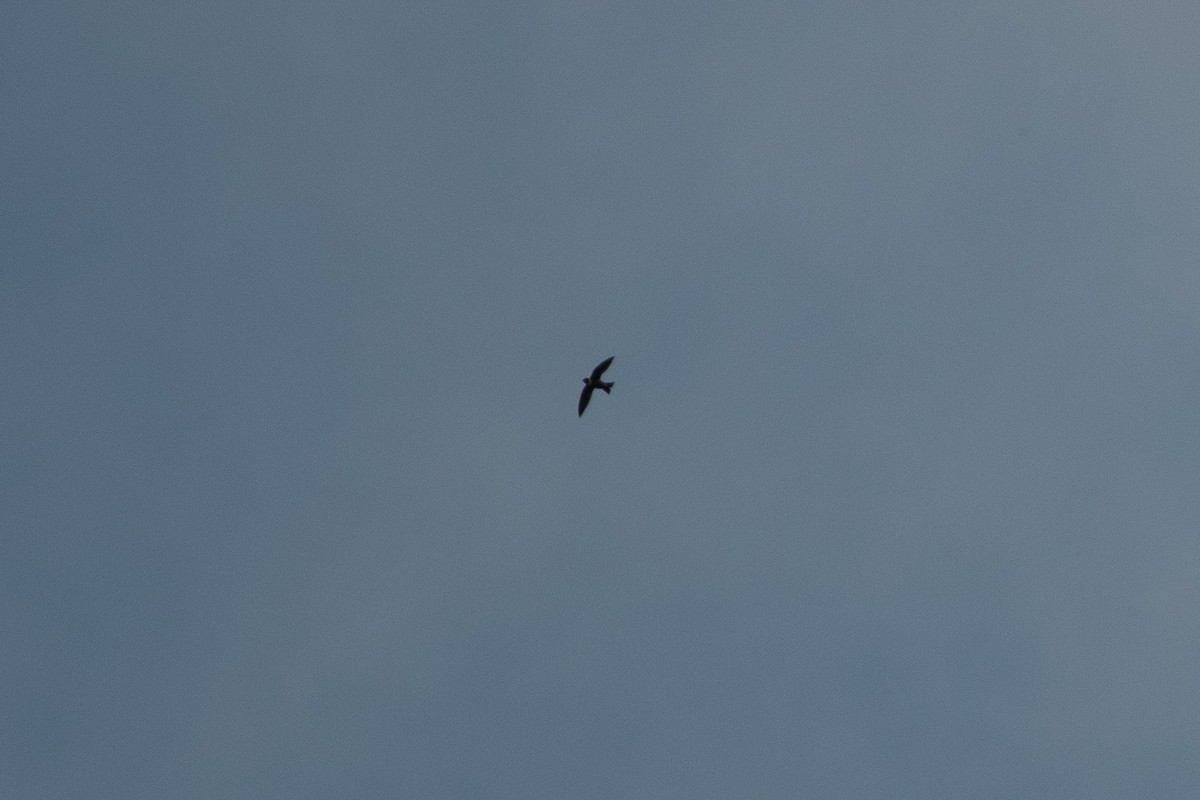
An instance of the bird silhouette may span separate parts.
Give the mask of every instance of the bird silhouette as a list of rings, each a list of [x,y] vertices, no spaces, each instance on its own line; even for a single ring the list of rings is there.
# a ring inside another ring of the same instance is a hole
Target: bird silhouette
[[[578,413],[581,417],[591,398],[594,389],[599,389],[608,394],[614,384],[610,382],[602,382],[601,377],[614,359],[610,356],[595,367],[590,376],[582,379],[585,385],[580,396],[578,408]]]

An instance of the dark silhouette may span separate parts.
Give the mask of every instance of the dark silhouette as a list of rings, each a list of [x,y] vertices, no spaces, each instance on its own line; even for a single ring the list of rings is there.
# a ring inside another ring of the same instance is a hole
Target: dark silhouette
[[[594,389],[599,389],[608,394],[614,384],[610,382],[602,382],[601,376],[613,361],[613,357],[609,357],[594,368],[590,376],[582,379],[585,385],[580,396],[578,408],[578,413],[581,417],[591,398]]]

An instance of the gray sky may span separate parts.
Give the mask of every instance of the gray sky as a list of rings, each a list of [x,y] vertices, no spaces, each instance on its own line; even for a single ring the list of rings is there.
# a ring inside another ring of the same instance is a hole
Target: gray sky
[[[6,10],[0,52],[0,795],[24,798],[896,798],[1193,798],[1200,794],[1200,225],[1200,8],[1194,3],[606,3],[33,3]],[[610,354],[615,389],[575,417],[580,378]]]

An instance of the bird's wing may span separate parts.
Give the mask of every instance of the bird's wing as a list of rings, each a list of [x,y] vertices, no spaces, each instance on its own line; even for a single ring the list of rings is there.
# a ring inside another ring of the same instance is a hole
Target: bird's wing
[[[585,386],[581,393],[578,406],[578,413],[581,417],[589,402],[593,392],[593,387],[590,383]]]
[[[614,357],[609,357],[594,368],[591,374],[591,381],[595,382],[599,381],[602,375],[612,362]]]

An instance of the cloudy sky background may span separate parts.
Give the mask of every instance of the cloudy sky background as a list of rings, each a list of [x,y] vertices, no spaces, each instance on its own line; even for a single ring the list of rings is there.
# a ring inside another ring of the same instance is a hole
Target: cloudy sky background
[[[28,3],[6,10],[0,45],[0,795],[25,798],[1196,797],[1200,792],[1200,488],[1200,8],[1193,2],[929,3],[923,2],[146,3]],[[610,354],[615,389],[575,417],[580,378]]]

